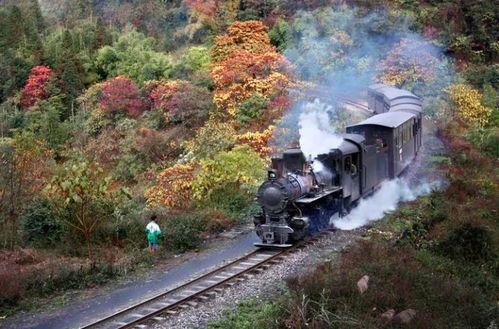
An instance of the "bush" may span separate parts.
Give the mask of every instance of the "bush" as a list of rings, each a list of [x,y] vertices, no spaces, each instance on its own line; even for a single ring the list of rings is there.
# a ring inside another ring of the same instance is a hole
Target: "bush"
[[[267,106],[269,102],[266,98],[258,95],[255,95],[243,101],[239,107],[239,111],[236,115],[236,119],[244,123],[248,123],[250,121],[255,118],[260,118],[262,115],[266,106]]]
[[[25,244],[34,246],[47,248],[54,247],[61,241],[61,237],[64,233],[60,220],[58,220],[58,215],[54,206],[48,199],[40,197],[35,197],[28,209],[23,215],[21,220]]]
[[[410,308],[416,310],[416,316],[410,324],[410,328],[467,328],[487,327],[495,315],[492,306],[495,302],[494,291],[486,296],[473,286],[462,283],[458,280],[449,280],[448,276],[431,267],[425,266],[410,248],[388,247],[385,243],[367,242],[360,242],[340,257],[339,264],[334,265],[329,262],[319,265],[312,273],[288,279],[287,284],[291,292],[291,297],[286,306],[290,313],[283,322],[289,327],[298,328],[334,328],[339,327],[380,328],[386,326],[385,320],[380,317],[381,313],[391,308],[398,312]],[[357,281],[365,274],[370,276],[369,289],[361,295],[356,286]]]
[[[464,260],[464,261],[479,262],[490,260],[494,255],[492,236],[490,231],[485,226],[469,223],[465,223],[452,229],[438,246],[436,250],[451,258],[459,261]]]
[[[166,220],[159,222],[163,232],[166,248],[174,252],[183,252],[194,249],[200,246],[202,242],[203,222],[200,216],[194,213],[184,213],[168,217]]]
[[[499,157],[499,127],[492,127],[490,128],[475,128],[469,129],[463,137],[467,141],[471,143],[488,154],[495,157]]]

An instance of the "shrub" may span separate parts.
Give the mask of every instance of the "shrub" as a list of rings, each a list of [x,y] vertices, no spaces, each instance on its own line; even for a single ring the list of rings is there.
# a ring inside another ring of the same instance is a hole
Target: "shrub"
[[[456,227],[452,228],[450,232],[443,239],[438,245],[437,250],[447,256],[458,261],[461,260],[475,262],[480,262],[489,260],[494,256],[493,243],[491,233],[485,226],[469,223],[465,223]]]
[[[264,111],[265,107],[269,104],[268,100],[264,97],[259,95],[255,95],[243,101],[239,107],[239,110],[236,115],[235,118],[243,123],[247,123],[253,119],[261,117]]]
[[[480,149],[484,151],[488,154],[495,157],[499,157],[499,127],[481,128],[476,127],[468,130],[464,135],[464,139],[473,144]]]
[[[25,244],[40,247],[55,247],[61,240],[61,236],[63,233],[63,228],[56,212],[54,205],[48,199],[40,197],[35,197],[33,201],[27,210],[23,215],[21,221],[23,229],[24,240]]]
[[[192,213],[184,213],[171,216],[165,220],[160,222],[160,225],[164,234],[164,241],[167,249],[176,252],[183,252],[194,249],[200,246],[202,242],[203,222],[198,214]]]
[[[379,315],[391,307],[398,312],[411,307],[417,311],[416,317],[410,324],[410,328],[453,328],[486,327],[495,316],[490,308],[494,299],[492,291],[488,297],[481,294],[475,287],[461,283],[457,280],[450,281],[448,277],[431,267],[426,267],[412,250],[407,248],[388,247],[385,243],[365,242],[358,243],[342,256],[338,264],[325,263],[320,265],[311,273],[288,279],[287,284],[291,292],[291,298],[286,307],[290,313],[284,321],[288,327],[299,328],[309,327],[316,328],[348,327],[381,328],[387,324]],[[364,294],[360,294],[356,287],[356,282],[365,274],[370,275],[369,288]]]

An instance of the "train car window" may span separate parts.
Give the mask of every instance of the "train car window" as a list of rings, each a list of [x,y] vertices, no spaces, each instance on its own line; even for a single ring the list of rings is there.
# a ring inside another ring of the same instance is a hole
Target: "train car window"
[[[359,155],[357,154],[353,154],[352,159],[352,164],[350,170],[351,175],[354,176],[358,174],[358,161]]]
[[[351,163],[351,159],[349,155],[348,157],[345,158],[344,163],[344,171],[346,172],[350,172]]]

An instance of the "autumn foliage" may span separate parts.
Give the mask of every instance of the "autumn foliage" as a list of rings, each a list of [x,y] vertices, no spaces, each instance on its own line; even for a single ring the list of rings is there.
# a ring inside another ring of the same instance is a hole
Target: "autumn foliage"
[[[171,81],[153,81],[145,84],[152,91],[148,94],[151,101],[151,106],[159,111],[167,123],[172,121],[179,122],[189,120],[189,123],[200,121],[199,119],[206,115],[213,104],[211,94],[206,88],[198,87],[187,81],[181,80],[175,80]]]
[[[436,66],[440,61],[430,53],[431,45],[426,42],[402,38],[388,53],[386,59],[381,62],[378,71],[378,79],[383,82],[389,85],[402,86],[406,83],[418,81],[418,82],[429,83],[435,79]]]
[[[44,66],[36,66],[31,69],[31,74],[28,79],[26,84],[22,91],[21,102],[22,107],[26,110],[28,110],[32,107],[39,101],[50,97],[47,87],[50,81],[53,77],[53,72],[51,68]]]
[[[124,76],[118,76],[107,81],[102,84],[103,88],[99,101],[104,112],[113,113],[123,113],[133,117],[137,117],[143,112],[143,106],[139,90],[134,82],[130,79]]]
[[[157,184],[148,189],[145,194],[149,206],[162,206],[174,209],[185,208],[192,198],[191,183],[194,178],[194,169],[192,164],[188,164],[184,165],[175,165],[162,171],[157,178]]]
[[[492,109],[484,106],[480,103],[482,96],[478,91],[466,85],[460,84],[452,85],[448,90],[449,95],[456,107],[456,112],[458,116],[462,121],[467,122],[481,126],[487,125],[492,113]]]
[[[272,138],[273,134],[274,126],[269,126],[267,129],[261,132],[248,132],[238,136],[237,141],[239,143],[248,145],[256,151],[262,158],[267,156],[272,150],[272,148],[268,146],[268,141]]]
[[[283,55],[277,52],[275,48],[271,46],[270,41],[266,33],[267,29],[261,22],[253,21],[236,22],[231,25],[227,34],[216,38],[216,43],[212,55],[215,62],[212,68],[211,73],[215,86],[214,101],[219,110],[231,117],[236,115],[242,102],[254,96],[262,96],[269,99],[284,95],[291,84],[291,78],[292,66]]]

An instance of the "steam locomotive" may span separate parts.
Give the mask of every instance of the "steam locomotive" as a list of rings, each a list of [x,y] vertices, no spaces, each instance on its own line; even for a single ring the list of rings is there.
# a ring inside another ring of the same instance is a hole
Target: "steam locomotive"
[[[375,114],[364,121],[346,127],[346,134],[341,135],[343,140],[339,147],[332,149],[326,154],[320,154],[314,159],[307,159],[300,149],[291,149],[284,151],[281,157],[273,158],[267,179],[258,189],[257,199],[262,211],[254,217],[255,231],[262,241],[255,246],[272,247],[289,247],[295,242],[330,225],[330,219],[334,214],[345,215],[362,198],[372,194],[382,182],[399,176],[416,156],[422,144],[422,114],[421,99],[410,92],[381,84],[375,84],[368,87],[368,107]]]

